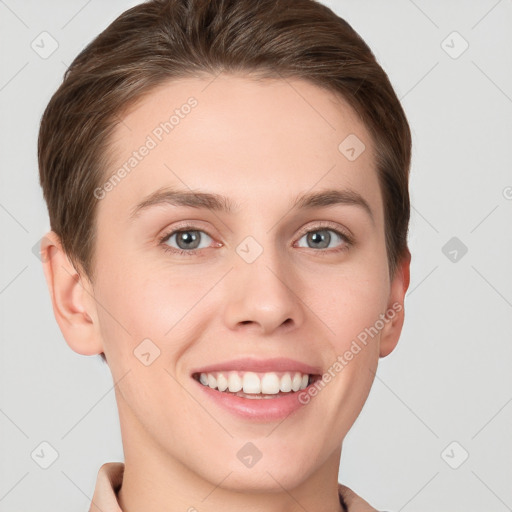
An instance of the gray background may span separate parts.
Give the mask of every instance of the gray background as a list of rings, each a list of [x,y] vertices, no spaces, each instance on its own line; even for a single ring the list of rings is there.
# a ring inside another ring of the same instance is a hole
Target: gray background
[[[395,511],[512,511],[512,314],[512,227],[512,1],[333,0],[324,2],[352,24],[373,49],[401,98],[412,128],[414,143],[411,181],[412,217],[411,223],[412,281],[406,300],[406,324],[397,349],[381,362],[369,399],[344,444],[339,478],[377,508]],[[137,1],[62,0],[58,1],[0,0],[0,96],[1,114],[0,190],[1,264],[0,270],[1,366],[0,405],[0,511],[88,510],[97,472],[102,462],[124,460],[111,376],[98,357],[79,356],[67,346],[54,319],[40,261],[31,251],[50,226],[38,182],[36,142],[41,112],[60,83],[65,69],[82,48],[118,15]],[[45,59],[31,47],[32,42],[51,50],[51,40],[41,32],[47,31],[59,47]],[[47,470],[40,467],[52,453],[43,445],[44,457],[36,457],[45,441],[58,452],[58,458]]]

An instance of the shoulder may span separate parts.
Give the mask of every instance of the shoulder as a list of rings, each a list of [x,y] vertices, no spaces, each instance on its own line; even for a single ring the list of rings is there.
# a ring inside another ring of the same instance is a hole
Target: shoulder
[[[348,512],[380,512],[373,507],[367,502],[348,487],[344,485],[339,483],[338,486],[339,493],[342,497],[348,509]]]

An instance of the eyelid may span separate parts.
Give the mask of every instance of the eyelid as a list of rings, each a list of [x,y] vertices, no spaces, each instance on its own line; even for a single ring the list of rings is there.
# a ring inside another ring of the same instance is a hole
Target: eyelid
[[[208,230],[200,226],[200,221],[183,221],[183,222],[166,229],[157,236],[158,241],[161,242],[177,232],[178,231],[200,231],[205,233],[212,238],[216,238],[210,234]]]
[[[209,234],[207,230],[201,228],[196,224],[185,223],[184,225],[175,226],[164,232],[164,234],[158,236],[158,246],[163,248],[162,249],[166,252],[177,255],[184,256],[194,256],[199,253],[199,257],[205,248],[194,249],[186,250],[172,247],[166,243],[171,237],[180,232],[189,231],[197,231],[205,234],[212,239],[211,245],[207,248],[213,247],[218,248],[223,246],[223,244],[215,241],[215,237]]]
[[[330,221],[311,221],[315,224],[311,225],[308,225],[301,229],[300,232],[299,239],[303,236],[311,231],[326,229],[331,229],[343,236],[350,245],[354,244],[354,237],[352,233],[348,229],[341,226],[337,223]]]

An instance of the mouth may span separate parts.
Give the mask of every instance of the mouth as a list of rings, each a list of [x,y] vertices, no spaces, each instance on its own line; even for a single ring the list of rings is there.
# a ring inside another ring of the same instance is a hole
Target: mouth
[[[252,400],[265,399],[277,399],[298,393],[322,378],[320,374],[305,373],[298,371],[260,372],[233,370],[219,370],[221,371],[197,372],[193,373],[191,377],[203,386],[219,393],[230,395]]]

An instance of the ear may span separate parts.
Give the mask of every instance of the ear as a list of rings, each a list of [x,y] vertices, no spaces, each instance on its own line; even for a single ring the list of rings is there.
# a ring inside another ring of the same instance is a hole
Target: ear
[[[381,332],[380,345],[380,357],[384,357],[390,354],[395,348],[398,342],[402,329],[405,317],[404,298],[410,283],[410,269],[411,255],[409,250],[407,249],[405,254],[403,255],[397,268],[390,287],[390,294],[386,314],[388,320]]]
[[[85,276],[80,276],[64,252],[58,235],[50,230],[41,241],[41,257],[43,264],[43,269],[50,294],[55,318],[66,341],[72,350],[80,354],[87,355],[99,354],[103,352],[102,340],[100,335],[97,311],[92,285]]]

